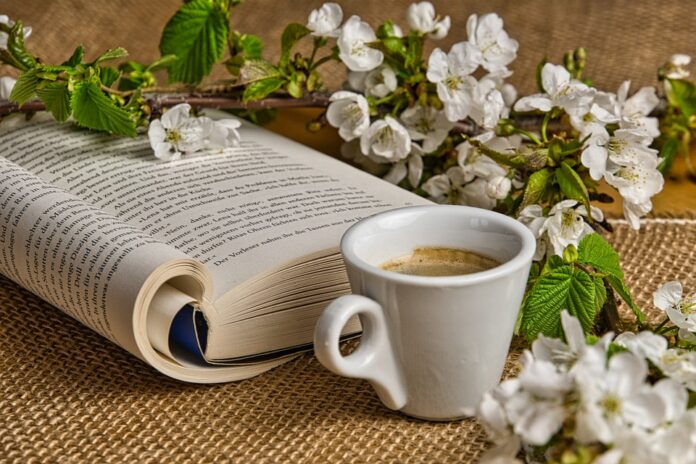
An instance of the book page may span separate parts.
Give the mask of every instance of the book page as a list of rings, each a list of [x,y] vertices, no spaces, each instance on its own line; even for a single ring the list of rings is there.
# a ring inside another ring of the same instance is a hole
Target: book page
[[[172,245],[185,254],[205,264],[214,276],[216,297],[260,273],[322,250],[337,249],[342,234],[349,225],[362,218],[386,209],[429,202],[421,198],[341,162],[246,122],[240,130],[243,142],[241,146],[167,162],[156,159],[146,137],[142,135],[134,139],[118,138],[48,122],[10,129],[0,134],[0,146],[5,148],[4,156],[52,184],[72,193],[98,208],[109,212],[155,238]]]
[[[145,283],[158,268],[188,260],[182,253],[76,197],[49,184],[7,159],[0,156],[0,272],[17,283],[119,345],[142,357],[135,338],[133,317],[137,300]]]

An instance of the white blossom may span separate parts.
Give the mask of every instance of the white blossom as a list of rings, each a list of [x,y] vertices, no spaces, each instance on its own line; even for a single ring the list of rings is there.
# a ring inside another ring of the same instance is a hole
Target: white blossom
[[[360,148],[360,139],[356,138],[348,142],[343,143],[340,148],[340,155],[347,160],[361,169],[376,176],[384,176],[387,166],[383,160],[374,159],[374,157],[364,155]]]
[[[482,126],[486,129],[494,129],[500,118],[508,113],[502,92],[498,89],[495,81],[491,79],[482,78],[472,90],[472,103],[469,116],[478,124]]]
[[[576,437],[582,444],[598,441],[605,444],[612,444],[618,432],[626,427],[636,427],[644,429],[651,429],[664,421],[666,414],[666,405],[661,397],[646,381],[648,370],[646,362],[641,358],[629,352],[614,354],[607,363],[606,359],[597,359],[594,365],[584,367],[576,372],[576,380],[580,395],[581,405],[576,417]]]
[[[645,164],[630,164],[625,166],[620,166],[611,172],[607,172],[604,177],[609,184],[618,190],[624,200],[624,214],[629,223],[632,228],[637,230],[640,224],[638,220],[652,209],[651,197],[662,190],[664,183],[664,179],[661,173],[653,166]]]
[[[648,116],[656,107],[660,103],[654,87],[643,87],[630,97],[628,97],[628,92],[630,88],[630,81],[625,81],[621,85],[617,93],[617,115],[619,119],[620,127],[624,129],[636,129],[643,130],[650,137],[655,138],[660,135],[659,122],[657,118]]]
[[[364,155],[372,155],[390,162],[396,162],[406,158],[411,151],[411,139],[406,129],[395,119],[387,115],[384,119],[379,119],[373,122],[365,132],[361,135],[361,149]]]
[[[339,57],[350,70],[355,71],[369,71],[382,64],[384,57],[382,52],[370,47],[368,44],[377,40],[376,36],[369,24],[361,20],[360,17],[354,15],[349,18],[343,26],[338,37],[337,43],[339,50]]]
[[[408,157],[404,160],[399,161],[393,165],[389,172],[382,178],[391,183],[396,184],[400,183],[404,178],[408,178],[410,185],[414,188],[418,187],[422,178],[423,168],[423,159],[422,161],[423,150],[415,143],[411,143],[411,151]]]
[[[202,120],[191,116],[191,106],[187,104],[179,104],[166,111],[159,120],[151,121],[148,131],[149,140],[156,157],[165,160],[178,160],[182,154],[189,154],[203,149],[206,145],[206,138],[210,132],[211,127],[207,118]]]
[[[241,125],[241,122],[235,119],[223,119],[221,120],[211,120],[206,123],[210,125],[210,131],[207,138],[208,145],[213,148],[225,148],[239,145],[241,138],[238,129]]]
[[[431,38],[436,39],[442,39],[447,35],[451,24],[449,15],[441,19],[435,12],[433,5],[428,1],[418,2],[410,5],[407,11],[407,20],[411,29],[427,35]]]
[[[487,209],[492,209],[496,204],[496,200],[488,196],[486,192],[487,181],[481,178],[471,180],[467,180],[467,176],[462,168],[457,165],[448,169],[445,174],[436,175],[430,178],[424,183],[422,187],[430,196],[433,201],[440,203],[446,203],[466,205]]]
[[[616,338],[615,343],[626,348],[633,353],[650,361],[666,376],[680,383],[691,390],[696,391],[696,352],[674,348],[668,348],[668,343],[665,338],[650,331],[643,331],[638,334],[627,332],[621,334]]]
[[[9,35],[8,33],[0,31],[0,50],[7,50]],[[15,21],[11,20],[7,15],[0,15],[0,23],[10,28],[11,28],[15,25]],[[25,41],[31,34],[32,28],[24,25],[23,30],[23,34]]]
[[[465,181],[470,181],[477,177],[483,178],[487,181],[499,176],[505,176],[507,173],[506,169],[484,154],[467,140],[456,146],[458,164],[462,169]],[[490,131],[472,138],[482,143],[488,147],[499,152],[507,152],[515,150],[509,139],[495,136],[494,132]]]
[[[582,139],[589,137],[589,144],[594,143],[596,139],[602,142],[608,140],[609,134],[605,126],[609,124],[619,123],[620,117],[616,114],[618,109],[617,96],[612,93],[596,91],[594,95],[592,103],[588,112],[583,115],[574,115],[570,117],[571,125],[579,132]]]
[[[393,69],[386,65],[382,65],[377,68],[367,73],[365,77],[364,86],[366,94],[379,98],[384,98],[396,89],[397,85],[397,80],[396,75]]]
[[[591,177],[596,180],[600,179],[611,169],[611,165],[617,166],[636,165],[645,165],[646,168],[655,169],[658,163],[657,150],[648,147],[652,142],[652,137],[642,130],[620,129],[613,132],[613,136],[597,137],[587,145],[581,156],[581,163],[590,169]]]
[[[539,261],[543,259],[548,249],[548,241],[546,236],[541,230],[547,219],[547,217],[543,214],[543,210],[541,206],[536,204],[527,206],[521,210],[518,217],[518,221],[525,225],[533,234],[536,238],[537,242],[535,253],[533,257],[533,261]]]
[[[343,11],[339,4],[331,2],[326,2],[318,9],[312,10],[309,16],[307,24],[307,28],[312,31],[312,35],[322,37],[336,37],[339,35],[341,22],[343,18]]]
[[[502,176],[497,176],[487,182],[486,188],[486,192],[489,197],[501,200],[507,197],[510,191],[512,186],[511,181],[508,177]]]
[[[474,14],[469,17],[467,24],[468,41],[478,52],[476,55],[479,63],[482,67],[491,72],[506,71],[508,66],[516,57],[518,46],[518,42],[508,36],[507,32],[503,29],[503,21],[496,13],[492,13],[479,16]]]
[[[428,61],[427,78],[430,82],[436,83],[438,97],[444,103],[446,117],[453,122],[466,118],[471,112],[474,98],[473,93],[477,87],[478,83],[475,78],[470,75],[477,67],[477,63],[479,51],[472,47],[467,43],[463,42],[455,44],[447,54],[437,47],[431,54]]]
[[[17,79],[8,76],[4,76],[0,78],[0,99],[8,100],[11,94]]]
[[[424,153],[430,153],[436,150],[440,146],[447,136],[454,124],[448,120],[443,111],[438,110],[430,106],[424,106],[419,103],[401,112],[400,119],[404,124],[412,140],[419,141],[422,143],[422,148]]]
[[[330,98],[331,103],[328,107],[326,115],[329,124],[339,129],[339,134],[344,140],[349,141],[359,137],[366,131],[370,124],[369,109],[369,105],[364,96],[353,92],[345,91],[339,91],[332,94]]]
[[[578,202],[574,200],[563,200],[552,207],[546,220],[539,231],[540,236],[546,233],[549,247],[548,253],[562,256],[563,252],[567,246],[572,245],[578,247],[580,240],[585,236],[595,231],[585,220],[588,214],[584,205],[578,206]],[[592,219],[599,221],[603,220],[603,214],[598,208],[591,206],[591,212]]]
[[[523,97],[515,103],[514,110],[519,111],[526,111],[539,110],[546,113],[555,107],[561,108],[571,116],[582,116],[588,112],[593,101],[595,91],[583,83],[571,78],[569,73],[563,66],[546,63],[542,69],[542,87],[546,93],[527,96]]]
[[[690,332],[696,332],[696,294],[691,294],[683,297],[682,284],[678,281],[671,281],[660,286],[654,295],[654,305],[666,313],[672,323],[681,329]]]
[[[669,61],[667,65],[666,77],[670,79],[686,79],[690,76],[690,72],[686,68],[690,64],[692,59],[689,55],[683,54],[675,54],[671,56]]]

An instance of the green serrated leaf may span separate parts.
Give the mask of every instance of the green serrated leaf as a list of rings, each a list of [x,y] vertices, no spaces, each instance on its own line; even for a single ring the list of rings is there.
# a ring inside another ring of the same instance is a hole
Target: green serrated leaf
[[[112,60],[124,57],[128,55],[128,52],[123,48],[119,47],[117,48],[109,49],[97,57],[90,65],[95,65],[103,62]]]
[[[539,202],[546,190],[551,176],[551,172],[547,167],[531,174],[527,182],[524,192],[522,201],[519,207],[520,210],[532,204],[535,204]]]
[[[243,101],[246,102],[263,98],[282,87],[286,80],[276,77],[266,78],[252,83],[246,87],[243,96]]]
[[[562,192],[566,197],[583,203],[589,213],[590,209],[589,194],[584,183],[578,174],[565,162],[560,164],[560,168],[555,171],[557,181]]]
[[[34,97],[38,84],[40,80],[38,76],[40,69],[38,68],[32,68],[22,73],[17,80],[10,95],[10,100],[15,102],[20,105],[21,105]]]
[[[114,68],[110,67],[103,67],[99,66],[99,77],[103,85],[109,87],[118,80],[121,74],[119,71]]]
[[[109,97],[104,94],[95,82],[86,81],[75,84],[71,100],[74,118],[79,125],[92,129],[100,130],[115,134],[136,137],[136,128],[135,123],[127,112],[117,106]]]
[[[686,80],[669,80],[670,88],[669,95],[672,102],[679,107],[683,114],[688,118],[692,115],[696,114],[696,84]]]
[[[17,62],[18,66],[21,70],[26,70],[36,66],[37,62],[33,55],[26,50],[24,40],[24,27],[21,21],[17,21],[10,30],[7,40],[7,50]]]
[[[61,65],[65,66],[74,67],[83,62],[84,58],[85,50],[83,45],[79,45],[74,51],[70,58]]]
[[[560,256],[555,255],[551,255],[547,257],[547,258],[542,269],[542,274],[545,274],[553,270],[566,265],[566,264]]]
[[[612,275],[622,280],[624,276],[620,263],[620,258],[618,254],[614,249],[600,234],[594,233],[585,236],[580,242],[578,248],[578,263],[585,264],[591,266],[598,271],[605,274]]]
[[[595,297],[594,301],[595,305],[595,313],[599,313],[604,305],[607,299],[607,293],[606,288],[604,284],[604,280],[599,276],[595,276],[593,279],[595,284]]]
[[[557,268],[550,272],[539,277],[527,296],[523,310],[521,325],[522,330],[531,340],[541,333],[550,336],[558,337],[561,333],[560,314],[563,309],[567,309],[570,314],[578,318],[585,332],[589,333],[592,329],[597,311],[596,306],[597,293],[595,282],[592,277],[580,269],[565,265]]]
[[[177,62],[177,58],[175,55],[166,55],[159,58],[146,67],[145,70],[151,72],[155,72],[160,70],[167,69]]]
[[[68,119],[71,113],[70,95],[67,82],[49,82],[39,88],[36,93],[46,107],[57,121],[62,122]]]
[[[239,43],[241,49],[244,54],[244,57],[248,59],[257,59],[261,58],[264,46],[262,40],[258,36],[251,34],[245,34],[241,36]]]
[[[175,55],[178,60],[169,67],[169,81],[196,84],[211,72],[213,64],[221,57],[225,49],[229,32],[229,12],[216,2],[209,0],[193,0],[184,4],[166,25],[160,43],[160,51],[162,55]]]
[[[289,23],[286,27],[281,36],[281,53],[279,62],[279,66],[286,67],[290,61],[290,56],[292,49],[299,40],[307,35],[311,32],[306,26],[298,23]]]

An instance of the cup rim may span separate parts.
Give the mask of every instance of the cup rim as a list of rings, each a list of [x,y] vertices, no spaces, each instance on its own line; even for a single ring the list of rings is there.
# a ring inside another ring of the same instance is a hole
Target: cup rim
[[[344,259],[367,274],[387,280],[411,285],[431,287],[447,287],[481,283],[510,274],[531,263],[536,247],[536,239],[530,230],[520,222],[503,214],[484,209],[466,206],[454,205],[440,205],[434,204],[415,206],[401,207],[378,213],[363,219],[354,224],[346,230],[341,239],[340,248]],[[387,217],[432,210],[436,208],[449,210],[454,215],[462,215],[490,220],[505,225],[521,239],[522,245],[519,251],[509,260],[491,269],[475,273],[451,276],[421,276],[405,274],[384,270],[366,261],[357,254],[351,245],[360,234],[362,228],[373,222],[381,220]]]

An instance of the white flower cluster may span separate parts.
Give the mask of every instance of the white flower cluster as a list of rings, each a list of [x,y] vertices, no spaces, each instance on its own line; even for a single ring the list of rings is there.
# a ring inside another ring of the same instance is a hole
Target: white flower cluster
[[[187,104],[179,104],[166,111],[159,120],[151,121],[148,131],[149,140],[156,157],[167,161],[180,159],[183,154],[189,154],[208,149],[221,149],[239,144],[240,136],[237,130],[241,124],[238,120],[233,119],[213,120],[205,116],[196,117],[191,114],[191,106]]]
[[[688,392],[684,385],[692,386],[683,375],[670,375],[669,367],[663,372],[667,377],[652,384],[648,376],[648,360],[657,365],[674,363],[685,369],[694,370],[692,354],[667,349],[667,340],[650,332],[620,335],[613,342],[628,349],[610,355],[609,348],[614,334],[607,334],[594,344],[587,344],[579,321],[564,311],[561,316],[566,341],[540,336],[523,355],[523,367],[518,377],[505,381],[483,397],[478,414],[494,446],[480,462],[513,463],[523,447],[530,460],[536,462],[549,460],[553,454],[568,448],[570,439],[573,447],[584,447],[591,457],[582,461],[603,464],[625,463],[636,464],[669,463],[696,463],[696,409],[687,409]]]
[[[431,177],[424,183],[422,188],[438,203],[464,204],[482,208],[491,209],[495,207],[497,200],[505,198],[513,185],[514,179],[510,179],[508,170],[484,154],[477,148],[471,145],[470,141],[465,141],[457,146],[457,165],[450,168],[445,173]],[[490,148],[499,152],[512,152],[518,148],[521,139],[517,136],[506,138],[498,137],[492,132],[487,132],[479,136],[473,138]]]
[[[653,87],[644,87],[628,98],[630,81],[623,82],[616,94],[599,91],[571,78],[570,74],[563,66],[546,63],[542,70],[541,77],[544,93],[523,97],[514,104],[515,111],[527,111],[538,110],[546,113],[558,107],[569,115],[572,126],[580,133],[580,138],[586,140],[581,159],[582,164],[589,169],[591,177],[595,180],[605,179],[608,184],[618,190],[623,199],[624,214],[632,228],[639,229],[639,220],[652,209],[651,197],[662,190],[664,182],[663,176],[657,169],[659,162],[657,150],[649,148],[653,141],[660,134],[657,118],[648,116],[658,104],[659,100]],[[609,124],[613,126],[612,134],[606,129]]]
[[[507,67],[516,57],[518,46],[517,40],[511,39],[503,28],[503,20],[497,15],[493,13],[480,16],[470,15],[467,24],[468,41],[460,42],[453,45],[447,54],[437,47],[431,54],[428,62],[427,79],[437,85],[437,93],[444,106],[446,117],[453,122],[469,117],[484,128],[494,128],[501,117],[506,117],[509,111],[508,107],[516,97],[516,93],[510,85],[504,84],[503,80],[512,74]],[[472,74],[481,66],[489,73],[478,81]]]
[[[399,87],[395,71],[384,60],[383,52],[368,46],[377,39],[371,27],[357,16],[352,16],[341,27],[342,11],[337,4],[326,4],[309,15],[308,27],[315,33],[320,30],[324,36],[336,35],[340,58],[349,69],[348,82],[351,91],[344,90],[333,93],[327,113],[327,121],[339,130],[339,134],[347,143],[341,151],[361,165],[390,164],[391,168],[384,178],[395,184],[407,178],[413,189],[420,186],[423,170],[423,156],[436,151],[445,140],[456,121],[469,117],[485,128],[493,129],[500,118],[507,115],[516,95],[515,89],[503,80],[511,74],[506,66],[515,59],[518,44],[504,32],[502,20],[495,14],[470,17],[467,26],[469,40],[454,45],[448,55],[436,48],[430,57],[426,78],[437,84],[438,94],[444,105],[443,109],[418,103],[402,111],[397,117],[371,118],[369,97],[377,100],[387,98]],[[492,209],[497,200],[507,197],[512,184],[508,171],[465,142],[457,147],[459,164],[443,174],[430,178],[423,188],[437,201],[472,205]],[[431,2],[412,3],[407,12],[409,27],[419,34],[436,39],[444,38],[450,29],[450,18],[437,15]],[[501,151],[514,150],[521,140],[515,138],[507,139],[496,137],[491,130],[476,139]],[[489,73],[478,82],[472,75],[481,66]],[[401,29],[393,24],[393,35],[403,37]],[[364,159],[355,154],[358,149]]]
[[[572,245],[577,248],[581,239],[588,234],[594,233],[594,230],[585,219],[589,216],[585,207],[574,200],[562,200],[552,207],[547,215],[543,215],[543,208],[539,205],[531,205],[524,208],[520,213],[518,220],[527,226],[537,238],[537,248],[533,260],[540,260],[549,255],[562,256],[566,247]],[[603,221],[604,217],[602,211],[598,208],[590,205],[590,216],[595,221]]]

